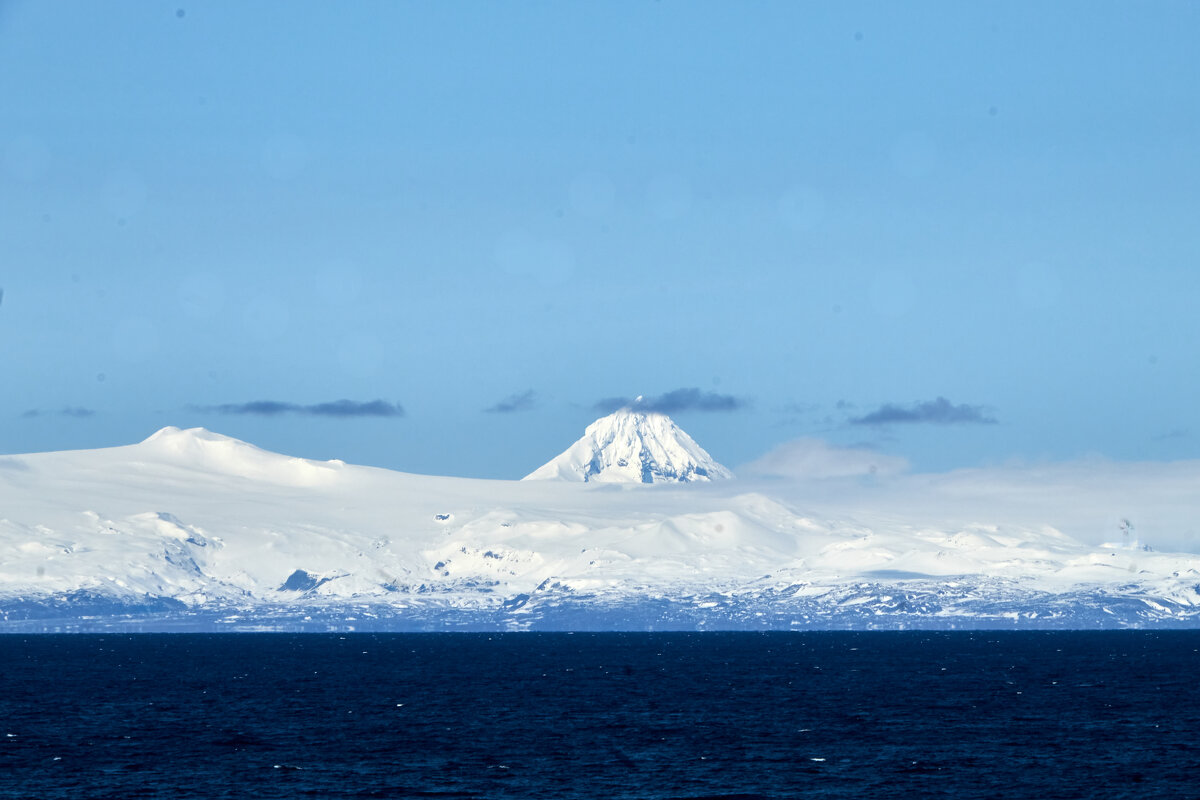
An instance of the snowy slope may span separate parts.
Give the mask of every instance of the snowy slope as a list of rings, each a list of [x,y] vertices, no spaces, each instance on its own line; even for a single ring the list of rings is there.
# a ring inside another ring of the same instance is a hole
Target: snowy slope
[[[408,629],[799,627],[1097,626],[1199,624],[1200,557],[1085,544],[1055,529],[1039,506],[1023,507],[1014,493],[983,502],[956,483],[902,485],[895,494],[865,495],[852,485],[724,482],[666,485],[649,492],[631,486],[551,481],[486,481],[424,476],[278,455],[202,429],[165,429],[136,445],[106,449],[0,457],[0,630],[101,629],[115,625],[167,628],[367,628]],[[1193,517],[1200,465],[1182,465],[1180,516]],[[1058,488],[1058,503],[1072,504],[1071,492]]]
[[[586,428],[583,437],[557,457],[528,475],[524,480],[557,480],[602,483],[683,483],[732,478],[731,474],[664,414],[636,411],[626,408],[597,420]]]

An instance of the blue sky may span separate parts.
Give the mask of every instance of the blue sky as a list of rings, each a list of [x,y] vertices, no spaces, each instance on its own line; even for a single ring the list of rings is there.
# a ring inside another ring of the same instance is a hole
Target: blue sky
[[[880,449],[921,470],[1094,455],[1147,461],[1197,457],[1200,217],[1199,6],[1193,3],[296,3],[8,2],[0,4],[0,453],[131,444],[165,425],[202,426],[281,452],[439,474],[518,478],[564,449],[612,399],[642,395],[670,406],[677,421],[722,462],[734,467],[798,437]]]

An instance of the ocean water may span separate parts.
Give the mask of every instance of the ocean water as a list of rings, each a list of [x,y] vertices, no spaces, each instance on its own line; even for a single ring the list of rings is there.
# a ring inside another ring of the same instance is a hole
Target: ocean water
[[[502,634],[175,634],[0,636],[0,798],[22,798],[714,798],[1183,798],[1200,796],[1200,632]]]

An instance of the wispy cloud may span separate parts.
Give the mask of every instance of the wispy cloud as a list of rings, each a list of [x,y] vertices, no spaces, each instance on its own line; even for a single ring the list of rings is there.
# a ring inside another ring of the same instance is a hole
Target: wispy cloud
[[[998,421],[986,413],[983,406],[964,404],[955,405],[944,397],[939,396],[934,400],[917,403],[906,406],[888,403],[863,416],[850,419],[850,424],[861,425],[881,425],[919,423],[948,424],[994,424]]]
[[[222,404],[214,406],[198,406],[193,408],[198,411],[234,415],[278,416],[288,414],[294,414],[341,418],[368,417],[405,417],[405,409],[399,404],[382,400],[364,401],[340,400],[308,405],[272,400],[263,400],[232,404]]]
[[[783,413],[798,415],[805,415],[814,413],[820,410],[820,405],[813,403],[796,401],[784,404],[782,408]]]
[[[509,413],[530,410],[536,406],[536,396],[534,390],[530,389],[524,392],[512,395],[483,410],[486,413]]]
[[[91,417],[95,415],[95,411],[91,409],[80,407],[65,407],[55,410],[30,409],[22,413],[21,416],[28,419],[47,416],[67,417],[81,419]]]
[[[839,447],[817,438],[803,438],[780,445],[758,459],[737,469],[739,475],[756,475],[802,479],[819,479],[864,476],[889,476],[905,472],[909,465],[904,458],[884,454],[866,447]]]
[[[667,414],[688,411],[726,412],[739,410],[747,406],[746,400],[734,396],[710,392],[703,392],[697,388],[680,388],[656,397],[639,396],[635,398],[621,397],[604,398],[595,403],[593,407],[596,411],[610,412],[623,408]]]

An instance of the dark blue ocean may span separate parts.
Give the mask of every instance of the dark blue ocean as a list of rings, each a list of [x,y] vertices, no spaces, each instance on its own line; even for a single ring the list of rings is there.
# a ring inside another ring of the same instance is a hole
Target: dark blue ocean
[[[0,636],[0,796],[7,798],[726,798],[1200,798],[1200,632],[873,633],[445,634],[187,634]]]

